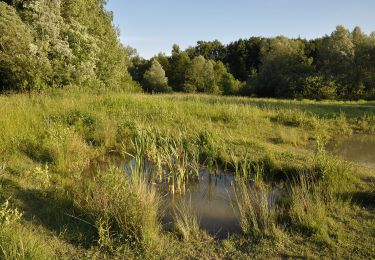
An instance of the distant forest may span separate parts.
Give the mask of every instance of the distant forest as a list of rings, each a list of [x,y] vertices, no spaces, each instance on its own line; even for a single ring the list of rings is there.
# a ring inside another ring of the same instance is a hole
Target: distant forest
[[[136,91],[142,87],[144,91],[152,93],[174,92],[203,93],[264,97],[324,99],[375,99],[375,33],[367,35],[358,27],[351,31],[339,25],[331,35],[312,40],[292,39],[282,36],[271,38],[252,37],[248,39],[241,39],[225,45],[216,40],[211,42],[198,41],[196,46],[181,50],[178,45],[174,45],[170,56],[160,54],[149,60],[141,58],[133,48],[124,46],[120,43],[118,30],[113,26],[111,13],[105,10],[105,0],[0,0],[0,92],[17,91],[37,91],[49,88],[62,88],[66,86],[75,85],[84,88],[97,88],[126,91]]]
[[[292,39],[282,36],[271,38],[252,37],[248,39],[241,39],[224,45],[217,40],[210,42],[198,41],[196,47],[190,47],[182,51],[177,44],[173,46],[171,57],[161,53],[150,60],[141,59],[133,50],[129,71],[133,78],[142,85],[145,91],[154,92],[200,92],[230,95],[239,95],[265,97],[288,98],[331,99],[375,99],[375,33],[366,36],[358,26],[351,32],[342,26],[338,26],[331,35],[312,40],[298,39]]]

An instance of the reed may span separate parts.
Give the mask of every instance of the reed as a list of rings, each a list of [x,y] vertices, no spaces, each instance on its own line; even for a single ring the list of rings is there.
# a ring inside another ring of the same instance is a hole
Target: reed
[[[259,182],[252,187],[249,187],[249,183],[242,178],[237,178],[233,184],[233,188],[235,196],[234,202],[232,202],[232,206],[236,212],[238,208],[239,220],[240,224],[244,233],[256,238],[272,237],[275,235],[276,225],[276,212],[275,205],[269,202],[269,190],[264,183]]]
[[[191,202],[191,198],[188,202],[184,200],[180,200],[175,206],[173,210],[173,214],[174,224],[175,229],[181,236],[185,241],[187,241],[198,238],[200,231],[199,226],[199,222],[198,218],[196,214],[193,210]]]

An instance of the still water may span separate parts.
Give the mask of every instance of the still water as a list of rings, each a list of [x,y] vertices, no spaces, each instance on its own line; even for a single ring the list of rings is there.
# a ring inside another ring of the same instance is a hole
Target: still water
[[[162,198],[162,208],[163,212],[162,222],[167,229],[173,227],[173,221],[172,216],[174,207],[182,203],[190,204],[193,211],[198,217],[200,228],[210,234],[218,238],[224,238],[230,234],[241,232],[241,228],[235,211],[232,206],[234,195],[231,184],[234,179],[233,174],[217,171],[215,175],[211,173],[206,169],[201,167],[199,180],[193,181],[186,184],[186,193],[183,195],[176,194],[172,195],[168,190],[167,185],[157,184],[159,192]],[[130,172],[130,168],[135,167],[135,160],[129,160],[124,165],[125,172]],[[147,172],[152,172],[153,170],[151,163],[146,163]]]
[[[194,212],[199,217],[199,224],[201,229],[218,238],[225,238],[228,234],[241,233],[241,229],[236,211],[232,206],[234,198],[232,183],[235,180],[233,174],[217,171],[215,175],[211,173],[203,167],[200,171],[199,181],[189,182],[186,187],[186,192],[183,196],[177,194],[173,195],[169,193],[167,185],[157,184],[160,193],[162,198],[162,206],[163,214],[162,221],[165,227],[169,228],[173,225],[172,214],[174,207],[182,202],[190,204]],[[368,167],[375,168],[375,136],[363,135],[354,135],[350,137],[343,138],[327,144],[327,151],[344,159]],[[268,196],[269,203],[275,200],[282,195],[282,190],[275,188]],[[124,164],[124,171],[129,173],[131,168],[135,167],[135,160],[127,160]],[[147,161],[145,167],[150,174],[155,168]]]
[[[228,234],[239,233],[242,231],[237,217],[231,203],[234,196],[231,184],[233,180],[233,175],[224,173],[215,176],[211,174],[206,170],[202,170],[200,176],[200,180],[189,184],[185,195],[174,195],[168,194],[163,201],[166,209],[166,213],[163,221],[167,224],[171,224],[172,220],[171,216],[173,211],[173,207],[182,202],[190,204],[193,210],[198,217],[199,221],[199,225],[201,229],[206,231],[210,234],[220,238],[226,237]]]
[[[355,135],[348,137],[339,139],[331,142],[327,144],[327,150],[333,154],[340,157],[345,160],[365,166],[371,168],[375,168],[375,135]]]

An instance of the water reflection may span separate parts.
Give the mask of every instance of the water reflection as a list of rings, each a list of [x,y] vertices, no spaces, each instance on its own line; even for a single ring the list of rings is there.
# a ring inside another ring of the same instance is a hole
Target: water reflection
[[[232,205],[231,201],[234,197],[233,191],[231,184],[234,179],[233,174],[222,172],[224,171],[216,171],[214,175],[206,169],[201,167],[200,172],[199,180],[191,181],[186,184],[186,193],[183,195],[175,194],[173,195],[169,192],[167,183],[157,184],[157,186],[162,198],[162,202],[163,216],[162,221],[166,228],[172,227],[172,215],[174,207],[182,202],[186,203],[190,203],[194,212],[198,216],[200,228],[219,238],[223,238],[230,234],[241,232],[241,228]],[[142,166],[145,171],[148,172],[147,176],[151,176],[155,170],[151,163],[146,161]],[[131,169],[137,166],[135,160],[129,160],[124,165],[124,171],[130,173]]]
[[[360,164],[367,167],[375,168],[375,135],[355,135],[346,138],[342,138],[338,140],[331,142],[327,144],[327,150],[340,157],[348,161]]]
[[[172,221],[170,217],[174,206],[179,204],[182,201],[186,203],[191,203],[194,212],[197,214],[200,221],[200,228],[217,237],[221,238],[234,233],[241,233],[241,228],[231,204],[231,200],[234,196],[231,184],[233,180],[233,175],[229,174],[210,175],[208,171],[202,170],[199,182],[190,183],[188,187],[185,195],[174,195],[168,194],[163,202],[166,209],[165,219],[166,224]]]

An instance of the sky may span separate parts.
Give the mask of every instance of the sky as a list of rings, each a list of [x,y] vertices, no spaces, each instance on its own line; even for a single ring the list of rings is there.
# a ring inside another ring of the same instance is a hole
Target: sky
[[[225,44],[239,39],[254,36],[271,37],[282,35],[292,38],[297,37],[309,39],[320,37],[331,33],[337,25],[343,25],[351,30],[357,25],[361,27],[364,32],[369,33],[375,31],[375,0],[109,0],[106,8],[113,12],[115,25],[120,29],[120,40],[125,44],[137,49],[138,53],[145,58],[149,58],[161,52],[170,54],[173,43],[179,44],[182,49],[195,45],[198,40],[211,41],[217,39]]]

